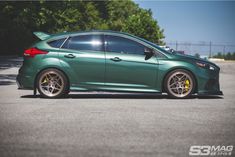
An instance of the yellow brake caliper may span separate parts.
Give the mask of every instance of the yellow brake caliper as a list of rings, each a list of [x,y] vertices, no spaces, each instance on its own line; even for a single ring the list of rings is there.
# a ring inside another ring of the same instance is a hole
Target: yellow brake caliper
[[[48,81],[46,77],[43,82],[44,83],[46,83]]]
[[[188,79],[185,81],[185,90],[188,91],[189,90],[190,82]]]

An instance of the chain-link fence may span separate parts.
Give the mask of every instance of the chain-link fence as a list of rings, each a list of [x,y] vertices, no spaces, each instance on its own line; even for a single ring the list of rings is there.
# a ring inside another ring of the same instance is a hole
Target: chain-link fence
[[[177,51],[182,51],[186,54],[188,54],[193,55],[198,54],[202,56],[206,56],[210,57],[215,55],[219,52],[221,52],[221,54],[225,54],[229,52],[235,52],[235,43],[228,43],[208,42],[203,41],[197,42],[189,42],[169,41],[171,42],[166,42],[166,46],[167,45]]]

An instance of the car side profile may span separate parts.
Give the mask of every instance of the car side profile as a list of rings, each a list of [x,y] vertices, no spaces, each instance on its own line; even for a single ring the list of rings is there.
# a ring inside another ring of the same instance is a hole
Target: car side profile
[[[89,31],[85,32],[63,33],[50,35],[42,32],[33,32],[41,40],[35,44],[24,52],[24,61],[17,77],[17,82],[19,89],[30,89],[39,92],[43,97],[54,98],[62,97],[66,95],[71,91],[104,91],[129,92],[167,93],[170,97],[177,98],[187,98],[193,94],[204,95],[222,95],[219,84],[219,74],[220,68],[216,65],[208,61],[196,58],[192,56],[173,53],[167,51],[155,44],[144,39],[123,32],[105,31]]]

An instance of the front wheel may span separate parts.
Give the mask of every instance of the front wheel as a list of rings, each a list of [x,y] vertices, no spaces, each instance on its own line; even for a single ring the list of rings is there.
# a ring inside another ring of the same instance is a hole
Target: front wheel
[[[39,92],[43,97],[52,98],[58,98],[64,96],[68,93],[68,82],[66,76],[60,71],[59,70],[50,68],[50,69],[43,70],[38,76],[37,81],[37,88]]]
[[[192,74],[186,70],[178,69],[171,72],[167,75],[165,80],[164,82],[164,86],[169,96],[173,98],[186,98],[190,96],[194,91],[195,87],[195,80]]]

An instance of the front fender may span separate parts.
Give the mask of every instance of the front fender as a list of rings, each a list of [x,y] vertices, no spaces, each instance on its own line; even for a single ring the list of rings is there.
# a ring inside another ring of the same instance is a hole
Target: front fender
[[[163,92],[164,91],[163,86],[164,88],[164,80],[167,74],[172,71],[178,69],[183,69],[188,71],[192,73],[195,78],[196,83],[196,87],[198,83],[198,78],[196,74],[198,73],[198,69],[195,65],[195,64],[188,62],[178,60],[165,60],[163,59],[158,61],[159,64],[157,82],[157,88],[158,90]]]

